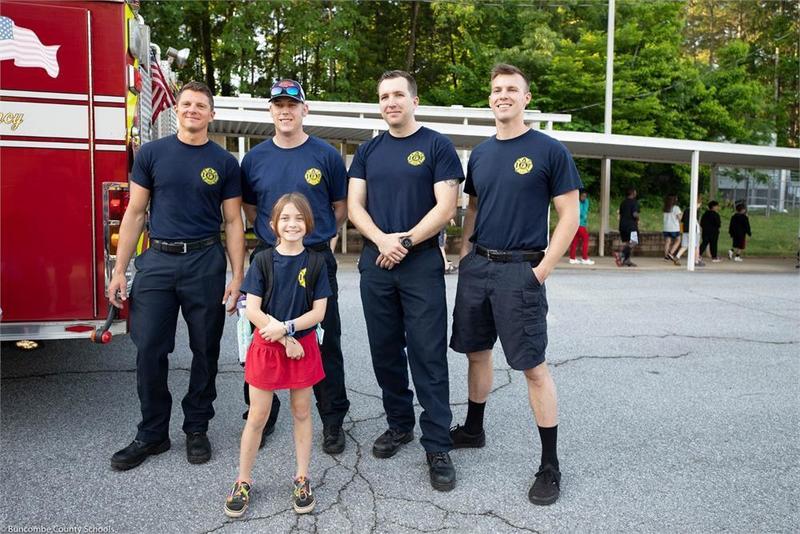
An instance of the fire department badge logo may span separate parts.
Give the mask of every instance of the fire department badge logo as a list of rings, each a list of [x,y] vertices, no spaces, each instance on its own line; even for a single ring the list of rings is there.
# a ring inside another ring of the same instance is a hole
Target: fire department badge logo
[[[322,174],[320,170],[316,168],[311,168],[306,171],[304,178],[305,177],[306,182],[313,186],[318,185],[322,178]]]
[[[414,166],[418,166],[422,164],[425,160],[425,156],[423,152],[419,151],[414,151],[407,157],[407,161],[410,165]]]
[[[307,268],[303,268],[299,271],[298,276],[298,281],[299,285],[305,288],[306,286],[305,276],[307,271]]]
[[[523,175],[529,173],[533,168],[533,163],[531,159],[527,157],[521,157],[516,160],[514,165],[514,169],[517,174]]]
[[[202,170],[200,174],[201,178],[206,184],[211,185],[216,184],[219,180],[219,176],[215,169],[208,167]]]

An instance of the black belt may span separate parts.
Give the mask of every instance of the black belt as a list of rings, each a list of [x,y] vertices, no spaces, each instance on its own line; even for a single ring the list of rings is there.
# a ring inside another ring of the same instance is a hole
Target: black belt
[[[185,242],[181,241],[177,241],[173,242],[150,238],[150,247],[163,252],[174,254],[185,254],[189,252],[211,246],[219,242],[220,238],[218,236],[214,236],[202,240]]]
[[[438,247],[438,236],[427,239],[427,240],[412,246],[408,251],[411,252],[416,252],[430,248]],[[369,239],[364,238],[365,244],[376,250],[379,250],[377,245]]]
[[[500,262],[535,262],[538,264],[544,257],[544,251],[529,251],[525,250],[513,251],[495,250],[486,248],[476,244],[474,247],[476,254],[486,257],[489,261]]]

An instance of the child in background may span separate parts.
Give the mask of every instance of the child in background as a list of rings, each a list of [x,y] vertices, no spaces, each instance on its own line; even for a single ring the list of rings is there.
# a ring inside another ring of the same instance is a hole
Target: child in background
[[[747,209],[744,203],[738,203],[735,208],[736,212],[731,218],[729,225],[729,234],[732,239],[732,248],[728,252],[729,258],[737,262],[743,261],[741,254],[746,247],[746,236],[752,236],[751,229],[748,216],[746,214]]]
[[[588,222],[589,204],[588,195],[585,190],[581,188],[579,194],[579,214],[580,212],[579,226],[574,237],[569,249],[569,264],[576,264],[593,265],[595,262],[588,257],[589,238],[588,227]],[[582,257],[580,260],[576,259],[577,244],[582,241]]]
[[[677,195],[669,195],[664,198],[663,213],[663,235],[665,239],[664,256],[664,261],[675,261],[675,254],[680,247],[681,237],[681,210],[677,203]]]
[[[721,222],[719,211],[720,207],[718,202],[713,200],[709,202],[707,211],[703,215],[700,221],[702,240],[699,252],[701,258],[707,247],[710,247],[710,252],[713,264],[721,261],[718,255],[718,241]]]
[[[241,439],[239,474],[225,502],[224,513],[233,518],[243,516],[249,504],[252,481],[251,472],[271,407],[273,392],[279,389],[290,389],[296,459],[296,472],[293,483],[292,500],[295,512],[299,514],[312,512],[315,502],[308,475],[312,442],[311,397],[313,386],[325,377],[315,328],[324,316],[328,297],[332,295],[324,259],[319,253],[306,249],[303,244],[303,237],[313,231],[314,222],[310,206],[303,194],[291,193],[281,197],[273,207],[270,224],[277,238],[277,246],[258,253],[248,271],[241,289],[246,294],[246,315],[256,328],[245,362],[245,378],[248,383],[251,403],[247,420]]]

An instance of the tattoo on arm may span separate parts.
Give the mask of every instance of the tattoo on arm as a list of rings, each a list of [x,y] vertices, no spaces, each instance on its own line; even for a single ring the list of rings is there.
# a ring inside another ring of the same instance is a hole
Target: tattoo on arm
[[[445,183],[451,187],[457,187],[459,184],[460,183],[458,179],[448,179],[450,180],[445,180]]]

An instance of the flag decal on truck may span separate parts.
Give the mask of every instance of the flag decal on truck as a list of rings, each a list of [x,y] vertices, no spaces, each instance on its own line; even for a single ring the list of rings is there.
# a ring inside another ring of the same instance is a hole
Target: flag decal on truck
[[[10,17],[0,16],[0,61],[12,59],[16,67],[36,67],[45,69],[48,75],[53,78],[57,78],[59,74],[59,66],[57,58],[57,52],[61,45],[53,45],[47,46],[43,45],[37,35],[32,30],[16,26]]]

